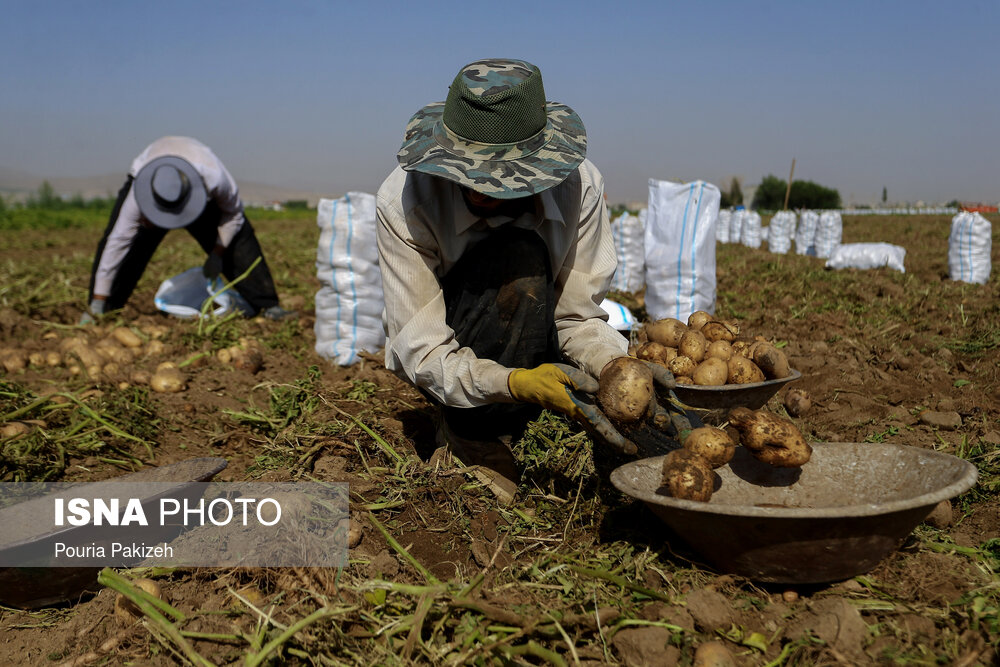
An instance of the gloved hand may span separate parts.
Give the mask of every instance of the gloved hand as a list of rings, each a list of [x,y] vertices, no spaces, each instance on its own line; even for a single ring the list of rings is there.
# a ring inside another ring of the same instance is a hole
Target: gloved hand
[[[79,323],[81,325],[86,325],[93,324],[98,317],[104,314],[106,306],[106,301],[102,299],[98,299],[92,299],[88,307],[81,316]]]
[[[582,395],[596,393],[599,387],[598,381],[585,372],[564,364],[547,363],[531,369],[514,369],[508,379],[508,386],[513,398],[518,401],[538,404],[544,408],[565,414],[588,425],[613,447],[625,453],[635,453],[635,446],[620,435],[594,403]]]
[[[222,270],[223,259],[221,255],[211,252],[203,265],[203,275],[208,279],[212,280],[219,276]]]
[[[585,416],[569,394],[570,390],[577,389],[587,393],[595,393],[599,386],[597,381],[585,372],[564,364],[546,363],[531,369],[519,368],[512,371],[508,379],[508,386],[511,394],[517,401],[538,404],[544,408],[565,414],[575,419],[580,419]]]

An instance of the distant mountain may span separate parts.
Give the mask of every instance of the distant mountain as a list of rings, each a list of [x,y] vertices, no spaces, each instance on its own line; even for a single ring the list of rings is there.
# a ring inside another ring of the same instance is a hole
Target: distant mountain
[[[89,177],[47,178],[0,166],[0,196],[17,201],[22,201],[29,196],[36,193],[46,179],[60,197],[67,199],[78,194],[85,199],[116,196],[125,178],[125,173],[117,174],[107,174]],[[306,200],[310,206],[315,206],[321,197],[332,198],[340,196],[344,193],[319,193],[258,183],[238,181],[241,197],[246,205],[254,206],[265,205],[271,202],[283,202],[291,200]]]

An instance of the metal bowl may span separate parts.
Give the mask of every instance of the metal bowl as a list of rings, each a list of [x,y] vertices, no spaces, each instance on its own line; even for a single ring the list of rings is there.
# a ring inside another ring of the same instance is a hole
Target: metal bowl
[[[735,407],[746,407],[752,409],[759,409],[787,383],[800,379],[802,375],[800,371],[792,370],[789,377],[757,383],[714,386],[686,385],[678,384],[673,391],[679,400],[691,407],[706,409],[723,409]]]
[[[50,567],[29,565],[0,567],[0,605],[29,609],[33,609],[72,600],[97,587],[97,575],[101,567]],[[22,562],[16,555],[25,552],[36,553],[40,550],[52,553],[50,546],[56,539],[72,544],[88,544],[97,533],[93,527],[69,527],[59,530],[33,520],[51,507],[53,497],[72,496],[73,485],[62,483],[51,485],[61,490],[0,509],[0,549],[5,561]],[[191,459],[159,467],[150,467],[112,479],[85,484],[86,491],[94,497],[126,495],[139,498],[144,506],[165,495],[182,493],[196,483],[208,481],[228,465],[224,458],[207,457]],[[171,483],[170,490],[165,490],[162,483]]]
[[[904,445],[861,443],[814,443],[811,460],[800,468],[774,468],[755,459],[741,446],[731,462],[717,470],[716,489],[710,501],[699,502],[669,497],[661,487],[663,455],[627,463],[611,472],[611,481],[620,491],[643,502],[712,566],[719,571],[741,575],[756,581],[801,584],[840,581],[868,571],[897,547],[939,502],[965,492],[975,484],[978,472],[971,463],[944,453]]]

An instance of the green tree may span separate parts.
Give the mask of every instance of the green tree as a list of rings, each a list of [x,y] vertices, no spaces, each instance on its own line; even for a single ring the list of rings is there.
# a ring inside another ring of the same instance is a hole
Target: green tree
[[[763,179],[755,192],[751,205],[752,208],[766,210],[779,210],[783,207],[786,188],[786,181],[770,174]]]
[[[738,178],[733,177],[728,191],[720,189],[720,208],[726,208],[744,205],[744,196],[742,192],[740,183]]]
[[[810,181],[793,181],[789,197],[789,207],[793,209],[836,209],[841,207],[841,198],[837,190],[825,187]]]
[[[795,180],[792,184],[789,194],[788,207],[794,209],[802,208],[809,209],[835,209],[841,207],[841,199],[838,190],[825,187],[810,181],[803,181]],[[754,196],[751,208],[766,210],[781,210],[783,206],[787,187],[787,182],[773,175],[769,175],[763,179]]]
[[[57,209],[61,207],[62,201],[60,197],[56,194],[51,184],[46,180],[44,180],[34,196],[29,196],[26,205],[30,208]]]

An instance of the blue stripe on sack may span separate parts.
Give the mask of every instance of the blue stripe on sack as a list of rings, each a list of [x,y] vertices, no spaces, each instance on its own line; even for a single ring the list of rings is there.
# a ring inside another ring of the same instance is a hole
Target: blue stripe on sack
[[[677,266],[678,264],[676,294],[675,301],[676,305],[675,312],[675,318],[680,319],[681,310],[680,305],[681,295],[682,265],[684,253],[684,244],[686,232],[688,212],[692,194],[693,194],[694,184],[690,185],[688,197],[684,210],[682,226],[680,237],[680,246],[678,252]]]
[[[618,268],[622,268],[625,263],[624,232],[624,227],[623,223],[616,226],[612,222],[612,231],[617,237],[617,244],[619,248],[618,257],[619,257]],[[623,283],[627,283],[627,277],[620,274],[616,268],[614,284],[615,283],[614,287],[623,291],[626,289]],[[624,219],[624,214],[618,218],[620,222]],[[617,234],[614,233],[617,228]]]
[[[969,260],[969,281],[973,283],[976,279],[976,271],[975,271],[973,246],[974,242],[974,229],[976,221],[975,214],[970,214],[969,218],[968,239],[967,243]]]
[[[957,256],[959,264],[959,281],[965,281],[965,276],[964,259],[962,247],[962,230],[966,219],[964,215],[960,213],[953,225],[953,235],[955,243],[955,253]]]
[[[696,264],[697,234],[700,215],[700,208],[703,198],[704,182],[701,182],[698,197],[694,221],[694,228],[692,233],[691,256],[692,275],[691,294],[691,311],[696,310],[695,298],[696,288],[698,277],[698,268]]]
[[[334,244],[336,236],[336,227],[334,223],[336,217],[339,200],[334,200],[331,215],[330,223],[331,231],[328,262],[331,269],[331,283],[336,301],[335,332],[339,333],[340,325],[340,295],[336,283],[336,270],[333,259],[334,251]],[[330,355],[335,359],[337,355],[336,352],[336,346],[338,339],[336,335],[330,342]]]
[[[352,309],[352,318],[350,348],[350,360],[353,364],[356,358],[356,346],[358,338],[357,331],[357,321],[358,307],[356,291],[356,283],[355,276],[352,265],[351,246],[351,242],[353,235],[353,208],[350,201],[349,195],[345,195],[345,200],[348,204],[348,234],[346,246],[347,258],[347,266],[350,277],[350,284],[353,308]]]

